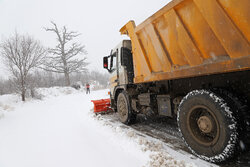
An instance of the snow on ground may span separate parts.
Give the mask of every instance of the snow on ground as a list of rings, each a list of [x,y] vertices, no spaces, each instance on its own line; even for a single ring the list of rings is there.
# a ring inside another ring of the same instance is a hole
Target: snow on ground
[[[20,98],[19,96],[12,94],[7,94],[9,95],[4,95],[0,96],[0,119],[4,117],[5,113],[9,112],[7,111],[12,111],[14,110],[14,106],[18,105],[16,104],[21,104],[19,103],[18,103]]]
[[[177,152],[160,141],[152,138],[143,136],[138,132],[129,127],[123,128],[125,125],[118,122],[111,122],[100,115],[93,114],[93,105],[90,100],[108,98],[107,90],[93,91],[90,95],[86,95],[84,91],[78,91],[71,88],[58,88],[38,89],[37,93],[41,95],[42,100],[33,100],[29,99],[24,103],[19,101],[20,97],[16,95],[8,95],[0,96],[0,167],[79,167],[101,167],[99,166],[108,167],[137,167],[148,166],[152,167],[169,166],[212,166],[212,164],[194,158],[187,153]]]

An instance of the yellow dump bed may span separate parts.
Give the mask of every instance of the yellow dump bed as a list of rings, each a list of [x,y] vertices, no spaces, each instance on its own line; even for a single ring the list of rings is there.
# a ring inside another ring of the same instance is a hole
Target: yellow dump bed
[[[131,38],[134,66],[134,81],[135,83],[156,81],[190,77],[243,70],[250,70],[250,64],[250,0],[174,0],[168,4],[152,16],[136,27],[133,21],[128,22],[120,31],[123,34],[127,34]]]

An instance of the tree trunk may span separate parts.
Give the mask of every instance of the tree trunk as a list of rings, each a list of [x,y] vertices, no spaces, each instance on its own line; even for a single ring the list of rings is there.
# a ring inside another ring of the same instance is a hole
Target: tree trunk
[[[34,98],[35,97],[34,88],[32,88],[34,87],[30,88],[31,97]]]
[[[22,101],[25,101],[25,92],[26,94],[25,85],[25,80],[23,76],[21,76],[21,93]]]
[[[63,73],[65,74],[65,80],[66,86],[70,86],[70,80],[69,73],[67,72]]]
[[[22,90],[21,97],[22,97],[22,101],[25,101],[25,90]]]

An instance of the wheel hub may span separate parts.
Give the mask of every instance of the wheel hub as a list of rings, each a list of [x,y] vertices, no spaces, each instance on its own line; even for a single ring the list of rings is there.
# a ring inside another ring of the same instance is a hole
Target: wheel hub
[[[204,133],[210,133],[212,131],[213,127],[213,125],[211,119],[207,116],[202,116],[198,119],[197,123],[200,130]]]

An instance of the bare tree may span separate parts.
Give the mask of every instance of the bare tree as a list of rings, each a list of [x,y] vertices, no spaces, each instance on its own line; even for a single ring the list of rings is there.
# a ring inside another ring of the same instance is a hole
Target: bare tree
[[[25,101],[25,95],[27,87],[27,84],[28,78],[33,69],[41,65],[46,54],[46,51],[38,41],[27,35],[20,35],[16,32],[14,36],[7,39],[1,44],[1,54],[7,67],[12,75],[14,83],[15,83],[17,89],[21,95],[22,99],[22,101]]]
[[[85,46],[75,42],[73,42],[74,39],[80,35],[80,34],[74,31],[69,31],[65,25],[60,31],[58,28],[56,24],[57,23],[51,22],[53,24],[53,28],[45,28],[46,31],[49,31],[55,33],[57,37],[57,41],[58,43],[55,48],[53,48],[49,49],[49,53],[53,55],[48,57],[46,62],[45,65],[46,66],[45,70],[46,70],[58,73],[63,73],[65,77],[65,82],[68,87],[70,84],[70,74],[74,72],[82,72],[87,71],[85,67],[89,64],[86,61],[86,57],[81,58],[77,58],[78,55],[86,55],[87,53],[85,49]]]

